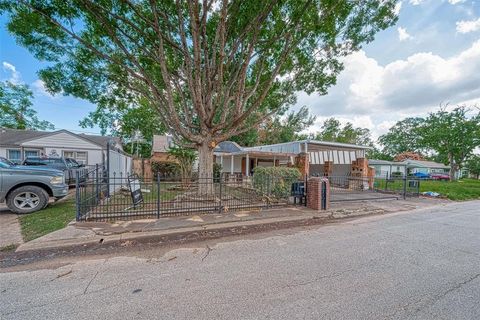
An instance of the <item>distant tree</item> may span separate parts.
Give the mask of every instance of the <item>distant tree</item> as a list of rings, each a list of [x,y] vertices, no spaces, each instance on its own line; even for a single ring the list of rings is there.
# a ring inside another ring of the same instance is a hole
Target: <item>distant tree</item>
[[[186,140],[199,150],[199,174],[209,174],[213,168],[213,150],[219,142],[257,127],[284,107],[294,104],[297,90],[325,94],[342,69],[341,58],[360,49],[362,44],[372,41],[376,33],[394,24],[397,19],[395,12],[396,0],[338,0],[334,1],[310,0],[259,1],[255,0],[224,0],[106,1],[81,0],[75,1],[31,0],[0,0],[0,9],[8,14],[7,29],[38,58],[52,62],[40,75],[50,90],[87,99],[95,103],[104,102],[112,106],[143,97],[177,140]],[[213,192],[213,184],[204,184],[200,193]]]
[[[0,81],[0,127],[16,129],[44,130],[49,129],[54,129],[54,125],[47,121],[42,121],[37,118],[37,112],[32,107],[33,94],[27,85],[17,84],[7,81]]]
[[[316,116],[310,115],[309,110],[305,105],[296,112],[292,111],[287,114],[282,116],[278,115],[272,119],[268,120],[258,128],[254,128],[242,135],[234,137],[232,140],[243,146],[248,146],[272,144],[288,142],[307,138],[306,134],[302,135],[301,132],[310,127],[315,122]]]
[[[469,117],[471,110],[464,106],[460,106],[449,112],[443,106],[439,111],[429,114],[420,128],[421,144],[439,154],[447,156],[450,167],[450,179],[453,180],[456,173],[470,156],[472,156],[474,149],[480,146],[480,111]]]
[[[370,130],[366,128],[354,127],[352,123],[348,122],[343,126],[340,121],[334,118],[330,118],[325,120],[322,126],[320,131],[316,133],[315,138],[317,140],[336,142],[354,144],[368,146],[373,146],[373,142],[371,138]]]
[[[382,152],[392,158],[399,154],[407,152],[421,153],[425,151],[421,141],[420,129],[424,122],[424,119],[418,117],[414,118],[410,117],[398,122],[392,127],[391,127],[387,133],[379,137],[378,142],[382,147]]]
[[[107,106],[100,106],[94,111],[89,113],[87,117],[80,121],[80,126],[84,128],[98,126],[101,128],[102,135],[108,134],[122,138],[124,145],[124,150],[134,155],[138,147],[139,155],[145,158],[150,157],[154,135],[161,135],[166,133],[167,128],[150,105],[141,99],[139,99],[136,104],[117,106],[114,109]],[[137,133],[140,133],[143,138],[143,142],[134,141]]]
[[[466,163],[466,167],[469,171],[469,173],[475,175],[477,179],[480,178],[480,155],[473,155],[468,159]]]

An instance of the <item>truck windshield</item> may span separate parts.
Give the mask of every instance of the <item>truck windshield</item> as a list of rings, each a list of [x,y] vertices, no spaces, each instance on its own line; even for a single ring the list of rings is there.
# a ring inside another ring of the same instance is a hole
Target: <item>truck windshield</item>
[[[4,167],[5,168],[15,166],[15,164],[9,160],[5,158],[1,157],[0,158],[0,167]]]

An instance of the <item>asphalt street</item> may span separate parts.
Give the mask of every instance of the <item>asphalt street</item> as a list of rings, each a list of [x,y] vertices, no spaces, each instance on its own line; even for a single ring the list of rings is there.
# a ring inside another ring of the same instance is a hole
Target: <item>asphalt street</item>
[[[208,245],[199,244],[197,248],[187,247],[147,256],[120,256],[106,259],[90,258],[56,268],[0,273],[0,319],[480,319],[480,201],[472,201],[389,215],[368,217],[330,225],[313,227],[288,233],[272,232],[266,235]]]

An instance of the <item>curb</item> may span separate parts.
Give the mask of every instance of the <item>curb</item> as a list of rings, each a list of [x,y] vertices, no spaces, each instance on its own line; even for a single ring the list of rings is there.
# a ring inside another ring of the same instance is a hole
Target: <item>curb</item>
[[[316,224],[339,220],[338,218],[321,217],[316,215],[309,215],[311,216],[292,217],[270,218],[258,220],[240,221],[220,223],[215,223],[199,226],[160,230],[129,232],[107,235],[95,235],[89,238],[79,239],[70,239],[56,240],[38,243],[25,243],[17,248],[16,253],[24,253],[32,251],[53,250],[57,249],[68,250],[68,248],[89,247],[97,245],[114,245],[122,242],[129,241],[145,242],[149,240],[166,238],[167,242],[169,238],[176,238],[193,234],[219,232],[226,233],[222,231],[230,230],[232,235],[235,234],[234,230],[243,229],[249,229],[261,227],[275,227],[275,225],[286,224],[290,227],[297,225]],[[313,221],[317,223],[310,223]]]

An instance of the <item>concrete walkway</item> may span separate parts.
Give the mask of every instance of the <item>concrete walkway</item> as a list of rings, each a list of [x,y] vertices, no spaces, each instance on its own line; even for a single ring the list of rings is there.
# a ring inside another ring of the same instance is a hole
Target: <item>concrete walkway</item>
[[[18,220],[17,215],[11,212],[2,204],[0,204],[0,248],[12,245],[18,245],[23,243],[23,239],[21,233],[20,225]]]

